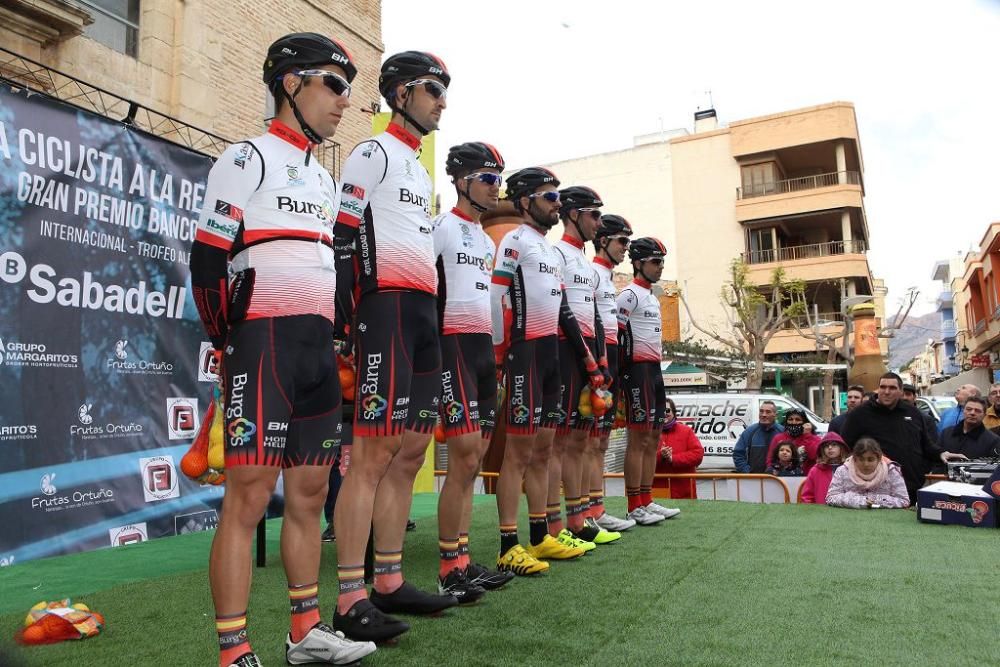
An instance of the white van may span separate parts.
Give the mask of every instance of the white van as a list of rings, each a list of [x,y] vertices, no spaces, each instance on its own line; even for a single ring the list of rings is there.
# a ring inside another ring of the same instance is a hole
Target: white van
[[[705,451],[705,457],[700,469],[733,470],[732,452],[739,437],[746,428],[757,421],[760,403],[764,401],[772,401],[776,406],[778,424],[782,421],[785,412],[793,408],[804,411],[816,428],[817,434],[821,436],[827,432],[828,423],[796,400],[785,396],[762,394],[667,394],[676,404],[678,420],[693,428]]]

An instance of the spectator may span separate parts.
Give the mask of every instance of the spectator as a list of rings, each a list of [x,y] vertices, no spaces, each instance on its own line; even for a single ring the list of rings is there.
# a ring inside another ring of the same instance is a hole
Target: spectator
[[[784,417],[784,432],[778,435],[773,439],[768,452],[767,465],[771,466],[774,462],[774,453],[779,445],[787,442],[792,444],[797,451],[797,458],[801,465],[803,474],[807,474],[816,461],[820,438],[812,433],[806,433],[804,426],[807,421],[804,411],[794,408],[787,411]]]
[[[937,444],[939,439],[937,428],[937,420],[930,414],[918,409],[923,419],[929,437],[933,443]],[[912,406],[917,407],[916,403],[917,393],[916,388],[910,384],[903,384],[903,400]]]
[[[847,410],[833,418],[829,425],[828,431],[840,434],[849,413],[857,407],[862,404],[865,398],[865,390],[863,386],[859,385],[851,385],[847,391]]]
[[[776,424],[776,407],[773,401],[762,401],[759,408],[758,422],[748,427],[740,436],[734,448],[733,457],[735,468],[738,473],[754,473],[761,474],[765,472],[767,465],[767,456],[772,439],[784,430],[782,426]]]
[[[807,418],[806,419],[803,425],[804,433],[808,435],[816,434],[816,429],[812,422]]]
[[[836,470],[831,481],[826,500],[827,505],[858,509],[891,508],[904,508],[910,506],[910,499],[906,483],[898,465],[894,462],[887,462],[877,441],[867,436],[858,439],[851,456]]]
[[[766,473],[772,475],[780,477],[800,477],[804,474],[800,464],[798,448],[791,442],[786,441],[776,445],[774,453],[774,460],[770,463],[766,469]]]
[[[945,451],[963,454],[970,459],[1000,457],[1000,436],[986,429],[984,425],[984,419],[987,406],[986,400],[978,396],[970,396],[966,401],[962,420],[956,425],[945,430],[941,437],[939,444]],[[938,465],[937,469],[943,471],[946,467]]]
[[[694,473],[703,460],[704,450],[698,438],[690,427],[678,421],[676,417],[676,409],[673,399],[666,398],[666,422],[663,426],[659,442],[656,470],[657,474],[685,474]],[[695,479],[676,479],[669,482],[670,499],[697,498]],[[654,488],[667,488],[667,480],[654,479]]]
[[[849,447],[853,447],[863,437],[874,438],[888,457],[899,464],[909,493],[911,503],[915,503],[917,490],[923,485],[927,463],[965,458],[961,454],[947,453],[932,441],[918,410],[901,400],[902,394],[902,381],[896,373],[886,373],[880,377],[876,401],[868,401],[851,412],[841,434]]]
[[[803,485],[800,497],[802,503],[825,504],[828,490],[835,471],[839,468],[850,453],[841,436],[837,433],[832,431],[824,435],[820,444],[817,464],[810,470]]]
[[[946,429],[958,423],[962,419],[965,402],[971,396],[981,396],[979,388],[971,384],[964,384],[955,390],[954,395],[958,403],[958,405],[945,411],[942,415],[938,427],[938,433],[941,434]]]
[[[994,431],[1000,427],[1000,384],[993,384],[990,388],[988,398],[990,404],[986,411],[984,419],[984,425],[986,429]]]

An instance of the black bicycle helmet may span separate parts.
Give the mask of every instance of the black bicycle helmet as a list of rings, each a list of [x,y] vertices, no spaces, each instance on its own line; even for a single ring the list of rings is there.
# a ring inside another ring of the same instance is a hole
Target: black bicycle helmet
[[[481,142],[468,142],[452,147],[449,151],[446,161],[446,173],[450,176],[464,175],[473,172],[478,169],[487,168],[503,171],[505,167],[504,159],[496,148],[489,144]]]
[[[339,42],[317,33],[292,33],[279,38],[269,47],[263,67],[263,81],[273,92],[275,83],[280,76],[293,69],[303,69],[325,65],[336,65],[344,70],[348,83],[352,82],[357,73],[357,69],[348,50]]]
[[[624,217],[614,214],[605,214],[601,216],[601,222],[595,236],[595,240],[602,237],[618,236],[619,235],[631,236],[633,231],[629,223]]]
[[[405,51],[391,56],[383,63],[380,74],[378,87],[380,93],[394,109],[393,101],[395,86],[402,82],[407,82],[427,76],[435,76],[440,79],[446,88],[450,83],[450,75],[443,61],[432,53],[417,51]]]
[[[590,208],[597,208],[602,207],[603,203],[599,195],[591,188],[584,186],[571,186],[560,190],[560,199],[561,201],[560,214],[565,216],[571,209]]]
[[[515,201],[523,196],[532,194],[543,185],[550,184],[557,188],[560,183],[554,173],[542,167],[530,167],[522,169],[510,176],[507,180],[507,199]]]
[[[631,241],[629,245],[629,257],[631,261],[643,260],[653,258],[664,258],[668,249],[658,240],[652,237],[643,237],[638,239]]]

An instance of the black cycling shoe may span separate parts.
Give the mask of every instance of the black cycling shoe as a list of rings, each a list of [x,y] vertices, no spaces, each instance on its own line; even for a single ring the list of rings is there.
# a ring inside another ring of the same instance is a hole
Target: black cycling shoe
[[[589,542],[594,542],[595,539],[600,532],[600,530],[589,525],[585,524],[579,531],[571,531],[576,538]]]
[[[242,655],[234,662],[230,663],[229,667],[263,667],[261,662],[255,653],[249,652]]]
[[[371,603],[386,613],[399,613],[423,615],[435,614],[458,604],[458,600],[452,595],[435,595],[421,591],[408,582],[404,582],[396,591],[388,594],[382,594],[377,591],[373,591],[370,597]]]
[[[455,566],[445,577],[439,579],[438,591],[442,595],[451,595],[455,597],[461,605],[475,603],[485,595],[486,589],[469,581],[464,571]]]
[[[416,522],[412,519],[408,519],[407,522],[405,530],[408,532],[415,530],[417,526],[416,527]]]
[[[341,615],[335,611],[332,625],[334,629],[343,632],[347,638],[357,641],[371,641],[376,643],[389,641],[408,631],[410,627],[408,623],[386,615],[375,606],[368,599],[363,599],[354,604],[345,615]]]
[[[489,591],[500,589],[517,576],[512,572],[503,572],[491,570],[480,564],[470,562],[465,571],[465,574],[470,583],[477,585]]]
[[[336,541],[333,524],[328,524],[326,528],[321,535],[321,542],[334,542]]]

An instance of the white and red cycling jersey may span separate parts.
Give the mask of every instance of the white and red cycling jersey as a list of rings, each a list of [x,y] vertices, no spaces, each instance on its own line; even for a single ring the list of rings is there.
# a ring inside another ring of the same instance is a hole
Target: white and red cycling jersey
[[[341,199],[337,222],[357,230],[354,246],[359,291],[361,295],[374,291],[400,289],[413,290],[436,294],[437,280],[430,213],[431,208],[432,186],[429,175],[417,158],[421,140],[395,123],[390,123],[386,131],[358,145],[346,160],[343,170]]]
[[[617,296],[619,339],[619,353],[626,362],[660,362],[662,357],[662,339],[661,334],[662,324],[659,301],[651,291],[651,284],[641,278],[636,278]]]
[[[209,173],[195,241],[222,251],[212,255],[211,267],[192,261],[192,280],[196,285],[196,304],[210,334],[221,334],[225,328],[224,320],[229,286],[226,276],[235,276],[242,271],[241,280],[251,282],[245,319],[312,314],[319,314],[333,321],[336,280],[333,248],[333,229],[339,202],[338,188],[329,173],[311,155],[308,139],[277,120],[273,120],[265,135],[228,146]]]
[[[464,214],[461,210],[455,208],[448,212],[440,215],[433,223],[434,252],[437,259],[439,300],[443,305],[442,334],[492,334],[490,294],[491,275],[496,248],[494,243],[479,224]]]
[[[565,234],[554,246],[561,260],[564,289],[567,302],[579,325],[582,335],[587,338],[592,339],[596,337],[596,312],[595,291],[598,284],[598,278],[592,263],[586,259],[582,242]]]
[[[617,318],[618,308],[616,300],[616,293],[613,281],[613,265],[602,257],[595,257],[593,264],[598,277],[598,284],[596,292],[598,314],[604,331],[606,344],[618,345],[618,331]]]
[[[502,298],[509,293],[512,316],[510,343],[557,335],[559,327],[560,309],[563,299],[562,263],[558,253],[542,234],[527,224],[522,224],[503,238],[497,250],[490,291],[494,344],[503,345],[505,331],[502,312]]]

